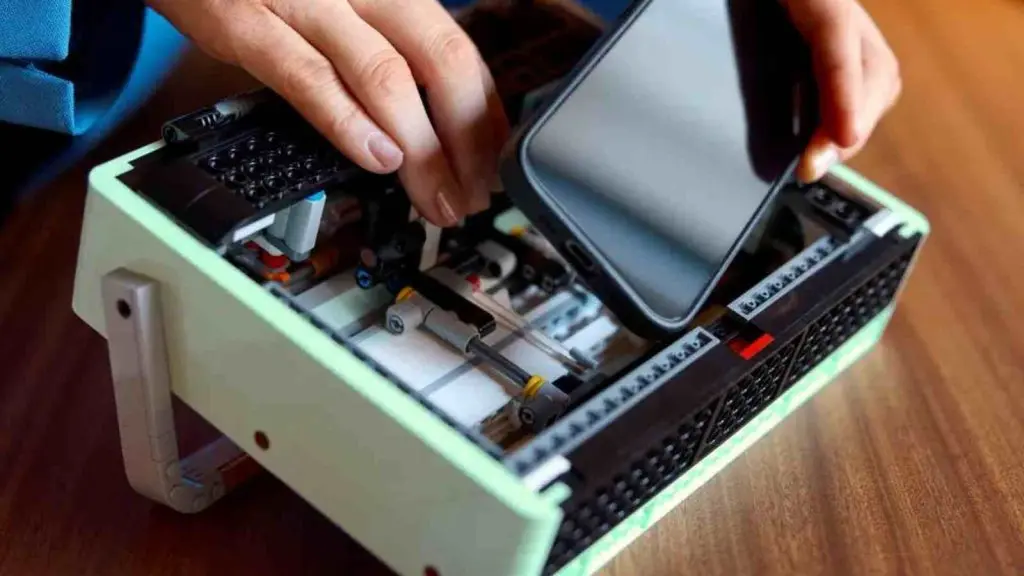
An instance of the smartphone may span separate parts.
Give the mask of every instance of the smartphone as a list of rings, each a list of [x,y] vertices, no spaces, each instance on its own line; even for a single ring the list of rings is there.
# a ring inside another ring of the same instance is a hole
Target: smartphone
[[[630,7],[509,143],[502,164],[502,181],[513,202],[575,268],[583,280],[630,331],[651,338],[666,337],[688,326],[779,190],[793,179],[797,162],[819,120],[810,52],[777,0],[639,0]]]

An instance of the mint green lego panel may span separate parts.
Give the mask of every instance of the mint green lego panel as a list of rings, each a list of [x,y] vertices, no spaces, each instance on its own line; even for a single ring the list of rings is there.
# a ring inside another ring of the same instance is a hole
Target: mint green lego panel
[[[573,561],[558,572],[558,576],[588,576],[597,572],[623,549],[646,531],[781,422],[802,404],[831,382],[844,370],[860,358],[878,342],[893,312],[891,307],[882,312],[853,337],[841,346],[727,441],[604,536]]]
[[[97,168],[91,175],[74,294],[74,310],[102,335],[104,331],[100,284],[104,274],[122,267],[159,281],[173,391],[253,457],[400,574],[421,575],[428,564],[445,574],[518,575],[540,573],[562,514],[556,502],[535,493],[491,457],[255,283],[115,179],[129,167],[125,158]],[[252,437],[258,429],[270,439],[269,450],[259,450]]]

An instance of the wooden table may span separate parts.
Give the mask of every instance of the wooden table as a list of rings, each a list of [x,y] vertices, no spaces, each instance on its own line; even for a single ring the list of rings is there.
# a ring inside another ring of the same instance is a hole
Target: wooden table
[[[906,95],[854,165],[929,215],[935,231],[882,345],[753,448],[625,552],[606,570],[609,575],[655,574],[886,573],[990,575],[1024,573],[1024,228],[1024,8],[1018,0],[873,0],[868,3],[902,59]],[[389,574],[385,568],[291,492],[269,477],[258,480],[200,516],[187,518],[150,504],[130,491],[121,471],[112,395],[103,341],[71,314],[70,299],[83,200],[85,168],[154,139],[162,119],[205,103],[248,80],[194,55],[182,73],[96,155],[19,209],[0,234],[0,461],[0,574]]]

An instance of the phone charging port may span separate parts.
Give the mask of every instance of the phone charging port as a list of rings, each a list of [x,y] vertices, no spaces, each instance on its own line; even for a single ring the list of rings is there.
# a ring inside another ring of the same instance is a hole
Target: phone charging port
[[[564,246],[566,251],[575,265],[580,268],[587,271],[592,271],[596,269],[596,265],[594,261],[575,241],[570,240],[565,242]]]

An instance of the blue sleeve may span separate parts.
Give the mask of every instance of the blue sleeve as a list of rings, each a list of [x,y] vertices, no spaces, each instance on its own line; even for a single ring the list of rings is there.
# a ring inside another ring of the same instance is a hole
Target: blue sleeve
[[[70,39],[71,11],[71,0],[38,0],[34,2],[19,0],[0,0],[0,58],[20,59],[59,60],[66,58]]]
[[[0,142],[18,141],[15,148],[26,159],[5,176],[3,188],[13,184],[15,196],[37,187],[75,162],[139,106],[150,95],[176,63],[188,42],[160,16],[145,7],[142,0],[0,0]],[[9,190],[0,190],[0,202],[4,199]]]
[[[155,29],[147,22],[152,16],[140,0],[0,0],[0,121],[77,136],[89,131],[114,109],[135,74],[143,72],[140,65],[155,39],[166,52],[162,62],[146,62],[165,69],[172,63],[178,52],[166,43],[179,44],[185,43],[171,31]],[[150,38],[154,33],[164,38]]]

